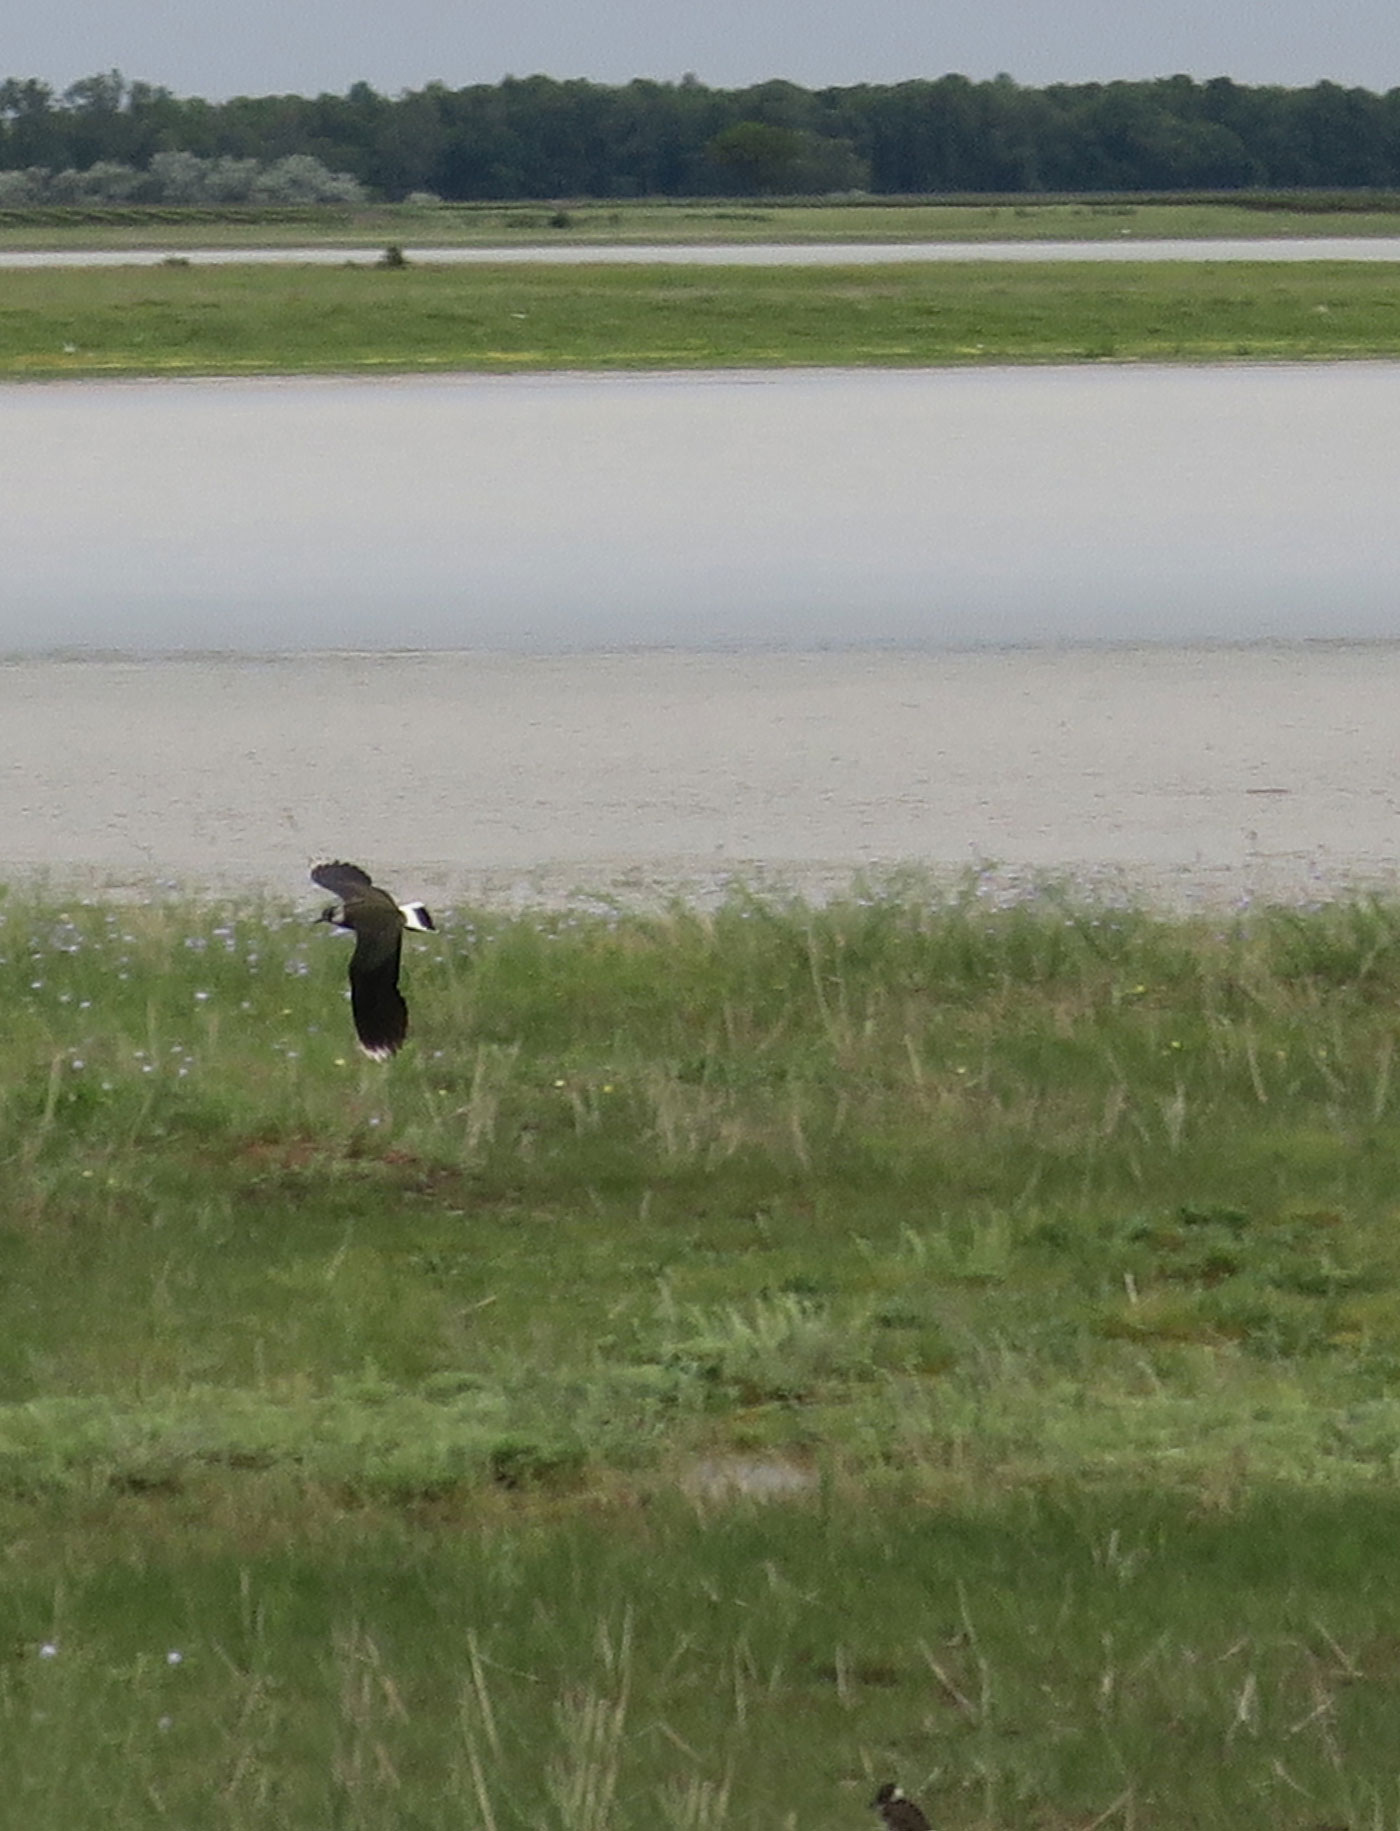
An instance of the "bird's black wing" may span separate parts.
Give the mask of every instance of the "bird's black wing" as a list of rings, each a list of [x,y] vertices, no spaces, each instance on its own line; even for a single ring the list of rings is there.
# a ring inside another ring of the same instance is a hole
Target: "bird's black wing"
[[[313,882],[344,899],[373,888],[371,877],[358,866],[340,861],[322,863],[313,868],[310,874]]]
[[[929,1821],[920,1807],[906,1796],[889,1801],[883,1808],[881,1814],[890,1831],[930,1831]]]
[[[402,1046],[408,1031],[408,1010],[398,988],[402,933],[396,930],[388,936],[359,932],[349,969],[352,1015],[362,1049],[375,1060],[385,1060]]]

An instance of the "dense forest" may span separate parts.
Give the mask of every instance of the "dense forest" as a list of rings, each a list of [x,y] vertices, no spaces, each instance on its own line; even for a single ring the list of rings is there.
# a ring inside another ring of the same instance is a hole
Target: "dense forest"
[[[690,77],[613,86],[536,76],[456,89],[437,83],[390,98],[359,82],[344,95],[243,97],[213,104],[110,73],[85,78],[60,93],[35,78],[0,81],[0,204],[83,201],[322,201],[429,196],[450,200],[870,192],[884,195],[1400,187],[1400,88],[1382,94],[1323,82],[1305,89],[1242,86],[1224,77],[1199,83],[1188,77],[1028,88],[1006,77],[976,83],[961,76],[810,91],[779,80],[740,90],[712,89]]]

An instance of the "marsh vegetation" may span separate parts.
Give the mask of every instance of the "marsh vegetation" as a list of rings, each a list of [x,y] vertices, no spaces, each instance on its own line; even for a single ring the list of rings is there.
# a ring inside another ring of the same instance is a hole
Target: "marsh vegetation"
[[[113,268],[0,272],[0,376],[19,377],[347,372],[767,368],[798,365],[913,366],[1142,359],[1174,361],[1391,356],[1400,351],[1400,307],[1391,266],[1319,261],[1300,264],[912,264],[892,267],[740,268],[390,265]]]
[[[0,1094],[5,1203],[0,1241],[0,1509],[8,1545],[0,1716],[24,1781],[6,1809],[27,1826],[141,1826],[202,1813],[222,1824],[638,1825],[860,1824],[872,1781],[897,1771],[948,1826],[1394,1824],[1395,1584],[1400,1262],[1395,1233],[1400,909],[1379,901],[1184,920],[974,878],[943,899],[914,884],[817,908],[737,896],[716,913],[451,914],[406,963],[416,1034],[387,1072],[353,1056],[339,951],[301,915],[274,907],[63,902],[14,890],[0,906],[0,988],[11,1023]]]

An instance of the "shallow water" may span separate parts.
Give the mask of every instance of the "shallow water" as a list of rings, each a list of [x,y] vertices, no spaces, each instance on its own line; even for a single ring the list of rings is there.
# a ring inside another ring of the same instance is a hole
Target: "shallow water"
[[[1400,237],[1375,237],[1136,239],[1126,231],[1113,240],[886,243],[799,243],[538,245],[498,247],[405,247],[406,259],[419,264],[703,265],[772,266],[884,265],[917,262],[1009,261],[1028,262],[1100,261],[1285,262],[1330,260],[1400,262]],[[378,260],[379,248],[343,247],[133,249],[125,250],[0,250],[0,268],[155,265],[177,258],[203,264],[295,264],[340,265]]]
[[[945,646],[1111,640],[1172,642],[1375,637],[1399,633],[1400,364],[1159,367],[41,384],[0,386],[0,487],[6,549],[0,581],[0,651],[470,648],[530,652],[633,647]]]

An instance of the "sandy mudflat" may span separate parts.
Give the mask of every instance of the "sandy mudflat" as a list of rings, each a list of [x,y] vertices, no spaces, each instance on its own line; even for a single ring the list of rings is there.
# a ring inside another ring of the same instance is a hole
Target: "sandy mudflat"
[[[517,904],[597,893],[650,902],[677,892],[708,899],[735,879],[820,893],[911,863],[943,876],[992,862],[1010,885],[1056,873],[1178,907],[1259,898],[1307,901],[1355,886],[1392,886],[1400,853],[1400,644],[1199,649],[1094,649],[965,653],[629,654],[547,657],[436,655],[81,661],[21,660],[0,666],[0,874],[82,887],[253,887],[305,901],[307,863],[326,854],[359,859],[406,893]]]

